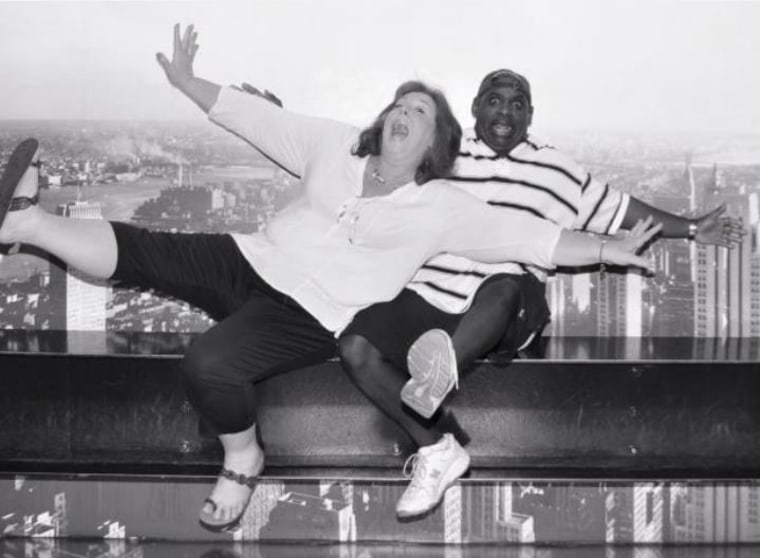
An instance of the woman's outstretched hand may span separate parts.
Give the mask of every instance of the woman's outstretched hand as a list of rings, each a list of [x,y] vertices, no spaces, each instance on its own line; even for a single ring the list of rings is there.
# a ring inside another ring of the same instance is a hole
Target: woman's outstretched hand
[[[194,29],[194,25],[190,24],[185,28],[184,33],[180,34],[180,25],[175,23],[174,30],[174,40],[173,53],[171,61],[164,54],[160,52],[156,54],[157,61],[161,66],[165,73],[169,82],[178,89],[183,90],[194,76],[193,69],[193,61],[198,49],[198,44],[196,43],[197,33]]]
[[[639,267],[653,274],[655,270],[653,264],[650,260],[639,255],[659,232],[662,228],[661,223],[654,224],[651,216],[644,220],[639,220],[625,237],[608,240],[603,244],[600,250],[600,263],[612,265]]]

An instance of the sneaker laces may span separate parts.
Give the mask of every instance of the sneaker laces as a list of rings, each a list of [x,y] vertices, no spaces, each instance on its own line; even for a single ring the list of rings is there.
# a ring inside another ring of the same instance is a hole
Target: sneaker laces
[[[415,453],[407,458],[402,471],[404,477],[411,480],[407,490],[416,490],[429,491],[430,487],[428,482],[427,486],[425,480],[428,475],[428,469],[425,456],[419,453]]]

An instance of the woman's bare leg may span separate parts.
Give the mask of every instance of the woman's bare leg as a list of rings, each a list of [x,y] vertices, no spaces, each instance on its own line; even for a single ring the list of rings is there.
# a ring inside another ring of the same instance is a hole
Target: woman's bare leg
[[[95,278],[106,279],[111,277],[116,268],[117,256],[117,247],[115,235],[109,222],[103,220],[67,218],[47,213],[36,204],[25,209],[16,211],[8,211],[0,229],[0,243],[7,244],[21,243],[35,246],[57,257],[67,264]],[[19,182],[14,193],[14,197],[32,197],[38,193],[38,167],[30,166]],[[39,158],[35,153],[34,161]]]
[[[257,440],[255,423],[245,431],[231,434],[223,434],[219,436],[225,452],[224,461],[224,468],[238,474],[253,478],[257,477],[261,472],[264,466],[264,453]],[[248,503],[252,489],[224,477],[220,476],[209,497],[215,505],[206,502],[203,508],[204,512],[211,514],[218,520],[225,521],[231,521],[239,516]]]

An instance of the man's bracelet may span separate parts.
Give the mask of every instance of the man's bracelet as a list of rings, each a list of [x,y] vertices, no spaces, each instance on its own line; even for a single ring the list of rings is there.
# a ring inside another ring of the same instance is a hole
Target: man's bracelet
[[[691,241],[695,240],[697,235],[698,229],[698,224],[694,221],[690,221],[688,226],[688,230],[687,239]]]

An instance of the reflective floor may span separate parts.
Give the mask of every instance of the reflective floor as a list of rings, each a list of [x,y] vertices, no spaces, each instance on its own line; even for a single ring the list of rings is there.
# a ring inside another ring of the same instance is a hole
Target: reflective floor
[[[439,556],[448,558],[752,558],[760,556],[760,546],[747,545],[737,546],[601,546],[553,547],[478,545],[454,546],[383,544],[340,545],[278,544],[263,544],[147,543],[102,540],[82,541],[43,539],[0,539],[0,557],[5,558],[293,558],[299,557],[318,558],[422,558]]]
[[[723,361],[754,362],[760,359],[760,339],[754,337],[736,338],[655,337],[651,338],[627,337],[543,337],[534,355],[545,360],[598,360],[621,359],[648,361],[656,360]],[[164,355],[181,356],[198,333],[153,332],[34,330],[0,330],[0,352],[42,354],[113,355],[149,356]]]

